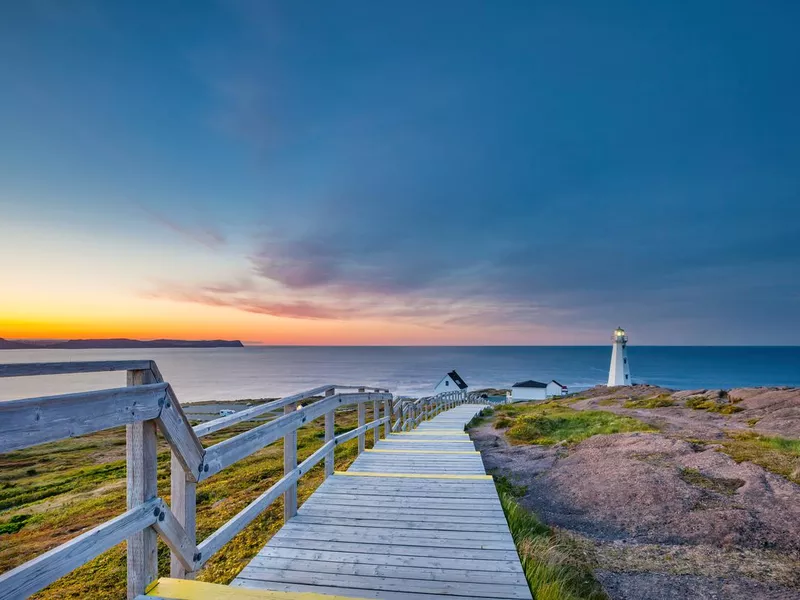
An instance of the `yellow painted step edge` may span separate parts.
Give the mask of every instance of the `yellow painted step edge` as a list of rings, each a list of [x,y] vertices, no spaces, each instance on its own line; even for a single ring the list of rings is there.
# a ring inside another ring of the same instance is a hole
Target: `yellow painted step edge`
[[[388,453],[393,454],[436,454],[459,455],[471,455],[480,454],[480,451],[458,451],[436,450],[408,450],[386,449],[376,449],[367,449],[366,452]]]
[[[458,432],[442,433],[431,431],[412,431],[408,432],[396,432],[390,435],[395,436],[427,436],[454,437],[468,437],[468,434],[462,431]]]
[[[161,578],[149,585],[146,591],[147,595],[174,600],[353,600],[352,597],[338,596],[309,593],[271,591],[229,586],[183,579]]]
[[[469,438],[462,440],[432,439],[425,439],[424,437],[410,438],[404,438],[400,439],[392,437],[383,439],[379,442],[400,443],[427,443],[434,444],[438,443],[445,444],[460,444],[465,443],[472,444],[472,442]]]
[[[443,479],[458,479],[481,480],[490,480],[493,478],[489,475],[468,475],[446,474],[422,474],[400,473],[380,473],[368,472],[348,471],[344,472],[335,470],[334,475],[344,476],[365,477],[379,477],[402,478],[420,478]]]

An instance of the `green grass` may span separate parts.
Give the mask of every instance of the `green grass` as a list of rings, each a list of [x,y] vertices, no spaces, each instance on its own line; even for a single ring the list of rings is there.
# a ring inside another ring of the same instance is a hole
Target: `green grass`
[[[639,431],[657,431],[653,427],[633,418],[604,411],[577,411],[556,402],[547,402],[534,404],[521,404],[506,406],[497,409],[497,415],[511,421],[505,435],[513,443],[550,445],[562,442],[573,444],[579,442],[595,435]]]
[[[737,412],[741,412],[743,408],[736,405],[734,400],[730,401],[718,401],[713,399],[709,399],[701,396],[687,398],[686,403],[686,407],[696,410],[705,410],[705,411],[729,415]]]
[[[587,554],[578,543],[541,522],[536,515],[526,510],[515,499],[524,493],[524,489],[513,485],[503,478],[496,478],[501,503],[519,555],[525,576],[535,600],[609,600],[607,596],[593,576],[592,570],[594,565],[587,559]]]
[[[125,429],[116,429],[0,455],[0,573],[32,559],[87,530],[125,512]],[[277,442],[197,485],[197,538],[202,540],[221,526],[284,475],[282,442]],[[126,585],[125,544],[120,544],[59,580],[38,594],[34,598],[124,598]],[[279,499],[205,564],[197,579],[217,583],[229,583],[282,525],[283,502]],[[314,422],[298,431],[298,459],[302,461],[321,446],[323,436],[322,423]],[[169,502],[169,452],[164,440],[159,441],[158,494]],[[298,489],[301,504],[323,480],[323,467],[322,463],[301,478]],[[336,447],[336,469],[346,469],[357,454],[357,439]],[[207,447],[260,423],[242,423],[202,438]],[[355,411],[341,411],[336,414],[336,431],[348,431],[356,425]],[[159,542],[159,569],[161,576],[169,573],[169,550]],[[373,437],[367,434],[368,448]]]
[[[632,399],[625,402],[623,406],[624,408],[635,409],[640,408],[649,409],[673,406],[676,404],[669,394],[663,394],[658,396],[647,398]]]
[[[800,440],[773,436],[760,435],[751,431],[728,432],[728,439],[722,442],[723,451],[737,462],[752,462],[774,473],[781,475],[794,482],[800,484]]]

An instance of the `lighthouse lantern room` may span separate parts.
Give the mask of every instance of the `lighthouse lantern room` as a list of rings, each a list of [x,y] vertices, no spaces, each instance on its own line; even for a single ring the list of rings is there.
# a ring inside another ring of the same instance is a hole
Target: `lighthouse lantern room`
[[[607,386],[611,387],[614,386],[627,386],[632,384],[630,373],[630,367],[627,355],[627,344],[628,338],[624,330],[619,326],[614,332],[612,339],[613,340],[611,361]]]

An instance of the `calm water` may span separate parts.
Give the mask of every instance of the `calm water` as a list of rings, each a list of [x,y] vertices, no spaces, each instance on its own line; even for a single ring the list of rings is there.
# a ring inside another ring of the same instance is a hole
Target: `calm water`
[[[506,387],[523,379],[556,380],[574,389],[606,382],[611,347],[602,347],[252,347],[227,349],[85,350],[0,350],[0,363],[101,360],[140,358],[154,359],[182,402],[277,397],[325,383],[374,385],[388,388],[397,394],[412,395],[428,394],[444,373],[455,368],[472,387]],[[655,384],[678,389],[772,385],[800,386],[800,347],[632,347],[628,353],[634,382]],[[124,386],[124,373],[0,379],[0,400]]]

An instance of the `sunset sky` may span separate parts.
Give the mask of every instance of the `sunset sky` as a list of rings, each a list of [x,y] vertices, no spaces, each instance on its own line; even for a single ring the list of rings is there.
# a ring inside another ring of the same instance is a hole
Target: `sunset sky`
[[[614,327],[623,325],[637,344],[800,344],[800,2],[481,2],[474,1],[130,2],[39,0],[1,3],[0,21],[0,338],[136,337],[221,338],[273,344],[606,344]]]

